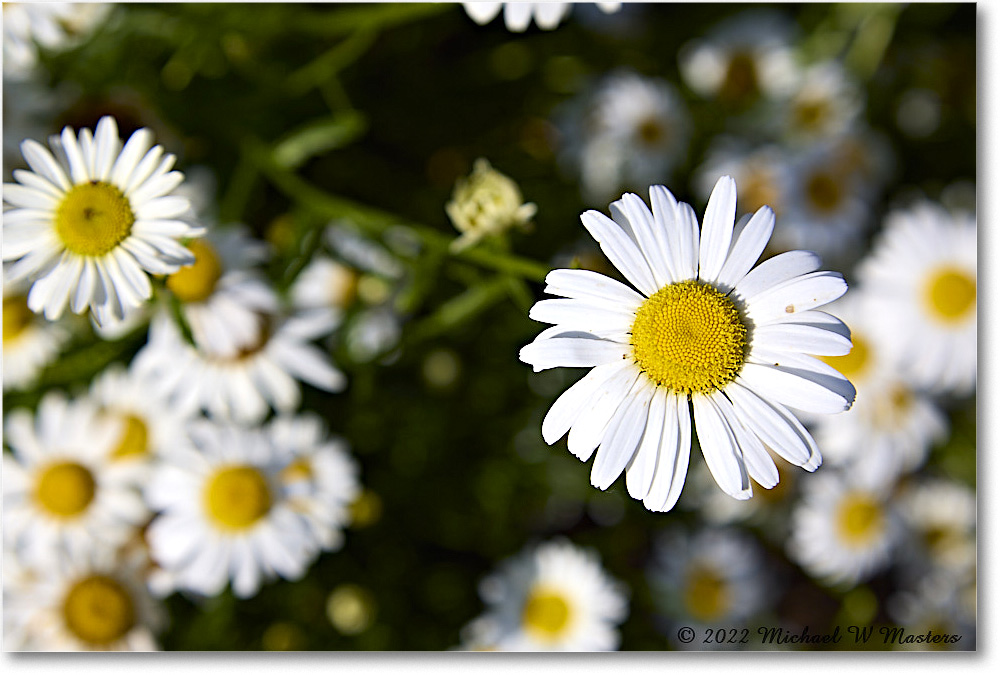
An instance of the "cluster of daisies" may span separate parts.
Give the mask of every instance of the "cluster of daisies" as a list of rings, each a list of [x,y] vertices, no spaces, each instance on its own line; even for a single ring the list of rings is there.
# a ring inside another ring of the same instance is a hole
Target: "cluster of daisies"
[[[327,392],[342,391],[347,381],[317,342],[335,331],[356,281],[352,270],[318,254],[283,298],[262,274],[269,248],[239,227],[220,227],[194,211],[171,156],[142,128],[122,142],[114,118],[104,116],[94,130],[66,128],[45,145],[30,139],[21,144],[28,168],[13,171],[14,183],[4,184],[4,390],[31,387],[68,342],[92,329],[86,321],[66,313],[88,314],[97,334],[105,339],[146,333],[146,341],[127,365],[115,361],[74,397],[49,388],[34,411],[19,408],[5,416],[4,437],[12,452],[3,457],[4,553],[10,574],[5,575],[6,629],[18,649],[152,649],[165,617],[156,599],[177,591],[205,597],[221,593],[229,584],[237,597],[251,597],[268,579],[300,579],[322,552],[340,549],[351,506],[360,492],[358,469],[344,441],[331,437],[318,416],[299,412],[303,383]]]

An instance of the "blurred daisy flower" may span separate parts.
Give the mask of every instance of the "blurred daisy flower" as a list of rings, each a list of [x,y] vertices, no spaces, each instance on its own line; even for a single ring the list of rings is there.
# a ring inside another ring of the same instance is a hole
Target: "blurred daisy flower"
[[[887,603],[888,614],[897,626],[906,626],[905,635],[931,635],[932,640],[919,643],[905,641],[904,636],[890,641],[897,649],[934,650],[956,650],[967,651],[976,649],[976,614],[974,604],[971,609],[963,602],[969,594],[975,599],[975,584],[943,574],[928,576],[909,589],[901,591],[890,597]]]
[[[706,155],[706,159],[696,172],[695,189],[699,196],[707,201],[720,175],[731,175],[740,187],[740,200],[746,212],[754,212],[764,206],[768,206],[774,211],[777,218],[782,218],[787,198],[789,173],[788,163],[784,153],[778,146],[768,145],[752,148],[744,140],[734,137],[723,137],[713,142]]]
[[[745,12],[721,22],[707,36],[692,41],[683,46],[679,53],[680,73],[689,87],[705,98],[716,98],[728,104],[741,107],[748,105],[762,95],[773,97],[786,93],[797,82],[799,69],[790,45],[791,29],[784,16],[770,12]]]
[[[4,2],[3,7],[3,78],[22,79],[29,77],[38,61],[38,47],[49,50],[61,50],[71,47],[93,28],[102,22],[112,6],[108,4],[73,3],[53,2],[10,3]]]
[[[751,537],[734,529],[705,529],[691,535],[678,531],[669,532],[658,539],[654,553],[654,563],[647,575],[654,592],[653,598],[660,612],[672,620],[684,625],[693,623],[703,628],[744,624],[751,617],[768,606],[768,581],[760,548]]]
[[[883,231],[876,240],[870,254],[859,266],[859,279],[871,292],[868,311],[879,324],[880,334],[885,336],[887,347],[896,357],[900,373],[914,384],[937,392],[965,395],[975,391],[977,366],[977,231],[975,215],[967,213],[950,213],[932,202],[921,202],[909,208],[893,211],[886,217]]]
[[[205,237],[190,242],[186,245],[195,258],[195,263],[166,277],[166,287],[180,302],[182,316],[190,329],[195,345],[207,353],[220,357],[235,357],[241,350],[249,348],[258,340],[265,314],[278,311],[278,298],[255,266],[266,260],[268,253],[267,245],[251,237],[244,227],[212,228]]]
[[[349,454],[346,442],[340,439],[329,438],[320,419],[312,414],[277,418],[269,424],[266,431],[275,447],[285,455],[286,466],[279,475],[280,482],[287,494],[290,508],[302,515],[322,551],[331,551],[341,547],[343,539],[342,529],[351,519],[350,506],[361,492],[358,476],[358,467]]]
[[[502,651],[609,651],[617,649],[619,642],[617,627],[628,616],[627,590],[607,575],[595,554],[578,548],[566,541],[547,542],[501,563],[499,571],[481,581],[480,593],[488,608],[482,620],[489,626],[488,639],[480,640]]]
[[[2,343],[3,365],[3,390],[27,388],[35,381],[42,369],[56,359],[62,347],[70,339],[70,331],[63,325],[46,320],[29,309],[24,285],[4,282],[3,287],[3,339]]]
[[[16,410],[8,414],[5,423],[5,438],[13,453],[3,454],[3,505],[4,539],[26,563],[61,561],[76,562],[93,547],[121,544],[149,515],[137,489],[142,476],[135,465],[113,461],[112,452],[121,434],[121,425],[100,416],[95,405],[87,399],[70,401],[58,393],[49,393],[41,400],[36,416],[25,410]]]
[[[330,313],[333,318],[339,321],[345,311],[356,298],[360,274],[356,270],[335,260],[329,256],[320,254],[315,256],[296,278],[290,289],[290,296],[293,306],[298,309],[320,309]]]
[[[33,282],[28,295],[28,307],[52,320],[59,317],[68,303],[75,314],[89,308],[99,325],[107,319],[121,319],[144,303],[153,291],[147,274],[169,274],[194,261],[192,255],[178,240],[202,235],[203,231],[178,218],[190,209],[187,199],[171,194],[184,177],[172,168],[175,158],[157,146],[151,148],[152,134],[147,128],[138,130],[122,145],[114,118],[102,117],[94,134],[84,128],[77,136],[69,126],[49,140],[52,152],[30,138],[22,144],[23,155],[33,171],[17,170],[12,174],[17,183],[4,183],[3,198],[6,209],[3,215],[3,262],[14,261],[7,271],[10,282],[28,279]]]
[[[319,548],[304,517],[298,513],[282,483],[282,472],[288,469],[290,457],[276,446],[263,431],[201,420],[188,425],[189,443],[181,440],[164,456],[144,494],[151,507],[159,512],[147,530],[151,558],[162,568],[151,582],[158,592],[165,592],[169,586],[205,595],[217,595],[231,580],[234,594],[242,599],[255,595],[263,581],[277,576],[294,580],[302,577]]]
[[[7,649],[38,651],[154,651],[158,649],[154,635],[166,624],[165,612],[146,587],[143,570],[139,559],[116,556],[106,549],[100,549],[80,558],[71,560],[68,565],[42,567],[31,582],[10,587],[5,602],[5,620],[9,614],[10,628],[5,633]]]
[[[777,132],[794,142],[813,142],[838,136],[844,133],[853,126],[864,108],[864,95],[858,84],[840,63],[835,61],[825,61],[810,66],[800,73],[798,82],[788,98],[777,105],[778,109],[771,117]]]
[[[686,156],[691,124],[687,110],[675,89],[666,80],[644,77],[628,70],[611,74],[600,82],[595,91],[570,106],[567,110],[564,131],[566,138],[565,159],[580,175],[585,196],[591,202],[603,201],[623,187],[646,185],[669,176],[670,172]]]
[[[451,251],[457,252],[469,247],[488,236],[497,235],[515,227],[523,229],[528,227],[537,210],[536,204],[525,203],[517,184],[507,176],[493,169],[487,159],[479,158],[475,163],[472,174],[468,178],[458,179],[451,200],[446,206],[446,212],[461,236],[451,243]]]
[[[899,496],[899,509],[909,535],[907,542],[911,554],[902,557],[909,564],[922,563],[920,567],[960,576],[976,568],[976,492],[964,484],[944,479],[925,479],[917,483],[906,486]]]
[[[792,513],[791,534],[786,546],[790,557],[811,575],[828,584],[849,587],[867,579],[890,564],[893,550],[898,543],[901,532],[899,519],[889,501],[889,486],[883,484],[867,484],[860,478],[849,473],[831,473],[827,472],[804,484],[802,500]]]
[[[810,413],[833,414],[851,408],[855,389],[842,375],[809,354],[844,355],[851,350],[847,329],[837,318],[813,310],[841,296],[848,289],[840,273],[818,272],[819,258],[805,250],[781,254],[752,269],[771,236],[774,214],[765,206],[735,228],[736,186],[732,178],[724,176],[711,194],[701,230],[693,209],[661,186],[650,187],[651,211],[638,195],[627,194],[610,206],[614,220],[596,211],[585,212],[580,219],[610,259],[638,292],[608,277],[584,270],[554,270],[547,275],[545,292],[567,299],[541,300],[530,310],[530,318],[553,325],[520,351],[520,358],[538,371],[556,367],[589,367],[593,369],[557,399],[542,422],[542,437],[550,445],[569,432],[568,449],[584,462],[597,451],[590,482],[604,491],[625,471],[628,493],[652,511],[667,511],[676,504],[688,470],[692,418],[707,465],[722,490],[739,500],[752,497],[751,479],[767,489],[777,484],[778,473],[765,445],[793,464],[812,471],[822,462],[816,443],[787,406]]]
[[[849,467],[850,472],[864,474],[873,481],[891,482],[901,474],[913,471],[923,465],[933,444],[945,440],[949,421],[930,396],[914,389],[898,376],[898,364],[880,332],[885,329],[866,308],[871,289],[863,289],[832,304],[830,309],[843,319],[851,331],[852,349],[848,355],[823,357],[824,361],[846,376],[857,389],[857,398],[852,409],[836,417],[816,418],[812,431],[824,456],[831,465]]]
[[[524,32],[533,20],[541,30],[554,30],[569,13],[574,3],[560,2],[501,2],[476,1],[462,3],[468,16],[481,26],[492,21],[502,10],[505,24],[508,30],[514,32]],[[621,2],[597,2],[596,4],[605,14],[620,10]]]
[[[341,391],[346,385],[346,377],[332,365],[328,356],[310,342],[332,330],[330,316],[314,312],[282,317],[266,317],[257,332],[255,342],[231,356],[220,356],[188,343],[167,313],[158,314],[151,323],[148,342],[136,356],[134,363],[137,373],[148,380],[159,394],[184,415],[201,410],[221,420],[233,420],[244,423],[257,423],[263,420],[271,408],[280,413],[291,413],[300,405],[301,393],[297,380],[308,383],[325,391]]]

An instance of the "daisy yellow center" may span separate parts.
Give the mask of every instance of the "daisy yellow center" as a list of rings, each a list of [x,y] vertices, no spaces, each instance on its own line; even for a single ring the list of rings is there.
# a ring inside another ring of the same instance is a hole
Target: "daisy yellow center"
[[[11,340],[19,336],[32,321],[33,314],[28,307],[25,296],[14,296],[3,299],[3,341]]]
[[[763,169],[757,169],[749,172],[745,179],[745,183],[741,186],[740,195],[741,201],[749,212],[753,212],[766,205],[777,211],[779,200],[778,190],[770,171]]]
[[[654,147],[660,145],[668,137],[668,130],[662,122],[654,117],[648,117],[639,124],[637,128],[637,134],[640,141],[643,145]]]
[[[117,187],[104,182],[93,181],[76,185],[65,194],[56,211],[55,222],[56,233],[67,250],[80,256],[102,256],[113,250],[130,235],[135,218],[129,201]]]
[[[700,621],[709,621],[721,617],[727,610],[729,603],[728,585],[725,579],[713,570],[703,567],[696,567],[689,572],[684,592],[684,599],[686,607],[692,616]]]
[[[87,508],[94,498],[96,490],[96,483],[90,470],[80,464],[73,462],[58,462],[49,466],[41,472],[36,483],[34,496],[38,505],[51,515],[62,518],[70,518],[80,515]]]
[[[250,466],[230,466],[215,473],[208,482],[204,494],[208,514],[215,523],[225,529],[234,530],[242,530],[250,527],[267,514],[271,507],[272,501],[271,492],[265,477],[258,469]]]
[[[281,478],[284,483],[291,483],[311,480],[313,476],[313,471],[309,462],[305,459],[298,459],[290,464],[281,471]]]
[[[848,354],[840,356],[827,356],[821,357],[824,361],[850,379],[856,378],[864,373],[871,361],[871,352],[869,342],[855,332],[851,334],[852,348]]]
[[[850,546],[862,546],[870,542],[881,534],[885,525],[884,513],[880,503],[869,495],[862,493],[855,492],[845,495],[838,506],[836,516],[837,531],[842,541]]]
[[[195,257],[195,262],[191,265],[183,268],[168,277],[166,283],[169,290],[182,302],[195,303],[202,302],[212,295],[218,281],[222,275],[222,266],[220,258],[215,250],[208,242],[201,240],[194,240],[187,245]]]
[[[569,624],[571,617],[571,607],[564,594],[550,589],[536,588],[529,595],[525,603],[522,615],[523,626],[530,632],[543,639],[550,640],[556,640]]]
[[[656,383],[679,393],[707,393],[723,386],[735,378],[744,363],[747,331],[732,300],[711,286],[691,280],[667,285],[648,298],[638,309],[631,331],[634,358],[641,369]]]
[[[798,102],[794,109],[794,116],[797,126],[802,129],[808,131],[813,131],[821,128],[828,116],[828,106],[826,101],[820,100],[803,100]]]
[[[95,575],[83,579],[74,584],[67,594],[63,604],[63,616],[67,627],[71,633],[82,641],[96,647],[108,645],[122,638],[132,629],[136,622],[135,609],[132,597],[122,585],[110,577]]]
[[[813,208],[822,213],[830,213],[835,211],[841,204],[844,195],[842,187],[834,176],[826,173],[819,172],[810,176],[806,183],[806,195]]]
[[[736,52],[731,56],[720,92],[723,98],[733,101],[740,101],[755,96],[758,90],[757,66],[754,57],[751,53],[743,52]]]
[[[123,420],[123,432],[116,446],[112,452],[112,457],[119,458],[140,456],[148,454],[148,428],[142,419],[133,415],[128,415]]]
[[[965,271],[957,268],[946,267],[937,271],[930,277],[926,286],[925,299],[927,308],[932,316],[942,322],[947,323],[959,321],[975,310],[977,293],[976,278]]]
[[[905,422],[914,404],[914,396],[908,387],[899,383],[895,383],[875,400],[871,406],[872,410],[872,421],[876,428],[886,430],[896,430]]]

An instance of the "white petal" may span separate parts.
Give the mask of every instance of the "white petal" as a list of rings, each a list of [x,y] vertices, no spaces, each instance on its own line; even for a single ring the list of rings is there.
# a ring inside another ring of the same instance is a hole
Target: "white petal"
[[[746,386],[741,377],[729,384],[725,390],[745,425],[773,450],[788,462],[812,471],[821,464],[820,452],[812,437],[795,417],[781,405],[763,398]]]
[[[700,233],[697,216],[691,206],[684,202],[678,202],[675,211],[678,225],[677,232],[678,249],[681,253],[676,261],[675,271],[680,275],[681,280],[693,279],[698,276],[698,266],[700,251]]]
[[[691,440],[691,425],[689,403],[686,395],[679,395],[667,392],[664,427],[655,474],[649,492],[644,500],[644,505],[649,510],[663,512],[671,510],[679,499],[686,477],[690,458]]]
[[[841,274],[834,272],[813,272],[782,283],[746,299],[746,310],[748,317],[758,324],[762,324],[781,316],[811,309],[831,302],[842,296],[847,290],[847,285]]]
[[[648,419],[650,401],[656,386],[648,378],[642,377],[637,379],[623,403],[611,419],[592,466],[591,484],[602,490],[607,489],[621,474],[636,452]]]
[[[741,280],[736,283],[735,291],[741,298],[748,298],[754,296],[778,284],[814,271],[820,267],[820,259],[816,254],[806,251],[789,251],[775,256],[765,261],[752,270]]]
[[[482,25],[488,23],[498,15],[503,7],[504,3],[500,2],[474,1],[476,2],[466,2],[462,3],[467,13],[477,24]]]
[[[568,438],[568,450],[585,462],[601,442],[609,422],[616,411],[622,403],[640,373],[637,368],[623,368],[605,381],[580,414],[574,423]]]
[[[58,199],[49,193],[27,186],[6,182],[3,186],[3,200],[11,206],[52,211],[58,206]],[[6,222],[6,213],[3,218]]]
[[[65,191],[72,187],[64,169],[56,161],[49,150],[35,140],[27,139],[21,145],[22,153],[26,161],[33,171]]]
[[[704,457],[711,473],[722,490],[735,498],[743,500],[751,497],[752,491],[742,455],[735,437],[711,396],[697,395],[692,398],[697,436]]]
[[[854,401],[856,394],[855,388],[841,373],[831,366],[817,358],[802,353],[785,351],[772,351],[765,348],[755,346],[751,351],[748,357],[748,363],[758,363],[769,367],[774,366],[813,381],[833,391],[850,403]]]
[[[644,257],[658,287],[661,287],[671,282],[670,264],[666,260],[665,251],[661,251],[659,243],[654,233],[654,218],[646,205],[638,195],[628,193],[623,195],[621,199],[612,203],[610,209],[614,220],[621,225],[625,222],[630,226],[640,252]]]
[[[581,214],[581,221],[592,237],[596,240],[607,257],[629,282],[648,297],[656,292],[659,288],[645,259],[632,240],[617,223],[598,211],[591,210]]]
[[[716,282],[724,264],[730,247],[735,222],[737,197],[735,180],[729,176],[723,176],[718,180],[709,199],[704,218],[701,237],[698,278],[706,282]]]
[[[770,350],[782,350],[826,356],[842,356],[850,352],[852,344],[850,339],[828,330],[811,325],[792,323],[773,323],[753,328],[753,345]]]
[[[766,489],[771,489],[776,485],[779,479],[777,468],[773,460],[767,452],[758,436],[747,429],[742,418],[737,412],[729,399],[721,392],[716,392],[711,397],[735,437],[745,463],[748,474],[753,480]]]
[[[553,338],[530,343],[520,350],[519,357],[521,361],[533,366],[536,372],[555,367],[591,367],[629,358],[631,348],[627,345],[604,340],[577,338]]]
[[[126,181],[135,169],[141,159],[151,146],[153,137],[152,133],[149,129],[143,128],[134,132],[125,144],[121,152],[113,165],[110,176],[111,183],[122,188],[127,185]]]
[[[649,188],[650,202],[654,219],[653,230],[670,282],[675,282],[684,280],[679,271],[680,267],[678,262],[681,254],[680,244],[676,240],[679,235],[680,224],[677,219],[676,212],[677,204],[675,199],[668,189],[660,185],[654,185]]]
[[[740,233],[718,277],[717,282],[721,287],[727,290],[734,288],[739,281],[743,279],[757,261],[764,250],[771,236],[775,221],[774,213],[769,206],[762,206],[754,215],[746,226]]]
[[[567,433],[580,414],[584,407],[598,392],[609,379],[631,365],[626,360],[615,362],[595,367],[557,398],[543,420],[541,429],[543,438],[550,446]]]
[[[632,289],[616,280],[593,271],[578,269],[574,270],[558,269],[548,273],[544,293],[570,298],[612,302],[630,310],[640,307],[645,298]]]
[[[15,169],[12,173],[14,179],[19,183],[23,185],[40,191],[58,200],[64,195],[64,191],[42,175],[22,169]]]
[[[649,411],[641,441],[637,450],[626,468],[626,484],[629,495],[634,499],[643,500],[649,493],[654,477],[661,444],[664,434],[664,423],[666,418],[667,398],[674,398],[665,388],[654,388],[649,406]]]
[[[834,391],[800,374],[805,371],[794,372],[781,368],[750,363],[745,363],[740,375],[749,386],[764,397],[772,399],[782,404],[808,412],[824,414],[833,414],[850,409],[851,401]]]
[[[74,313],[81,313],[88,306],[92,303],[94,290],[97,283],[97,274],[93,261],[89,259],[85,259],[77,287],[73,290],[71,298],[71,308]]]
[[[106,181],[110,178],[112,167],[121,145],[117,125],[113,117],[104,115],[98,122],[95,134],[95,151],[94,176],[97,180]]]
[[[89,181],[91,177],[87,163],[83,153],[71,128],[67,126],[63,130],[61,136],[62,147],[70,167],[70,175],[74,184],[81,184]]]
[[[635,320],[634,312],[614,307],[608,303],[599,304],[587,301],[572,299],[539,300],[529,311],[529,318],[537,321],[590,332],[605,330],[628,332]]]

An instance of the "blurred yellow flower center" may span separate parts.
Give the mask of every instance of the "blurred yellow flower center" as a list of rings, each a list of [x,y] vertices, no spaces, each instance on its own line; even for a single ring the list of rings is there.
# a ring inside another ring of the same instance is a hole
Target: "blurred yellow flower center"
[[[281,472],[281,478],[283,483],[292,483],[300,481],[309,481],[313,476],[313,470],[308,460],[304,459],[299,459],[286,466]]]
[[[955,322],[963,319],[971,312],[975,310],[977,293],[977,283],[974,276],[963,270],[955,268],[942,268],[931,276],[927,284],[925,297],[928,310],[932,316],[942,322],[947,323]]]
[[[740,190],[741,202],[749,212],[755,212],[763,206],[768,205],[777,213],[780,199],[774,175],[769,169],[762,167],[753,167],[744,178]]]
[[[265,477],[258,469],[248,466],[230,466],[215,473],[208,482],[204,494],[205,503],[209,514],[216,524],[225,529],[234,530],[246,529],[252,526],[270,510],[272,502],[271,493]]]
[[[570,622],[570,606],[562,593],[546,589],[536,588],[529,595],[525,603],[522,615],[522,622],[525,628],[542,639],[551,640],[557,639]]]
[[[689,572],[684,590],[684,602],[691,615],[700,621],[708,621],[719,618],[726,612],[729,605],[728,585],[725,579],[713,570],[703,567],[696,566]]]
[[[756,62],[752,54],[745,52],[736,52],[731,56],[720,92],[721,97],[732,102],[740,102],[756,95],[758,90],[758,83]]]
[[[118,458],[139,456],[148,454],[148,429],[143,420],[133,415],[123,417],[123,431],[118,443],[112,453],[112,457]]]
[[[3,299],[3,341],[11,340],[19,336],[30,323],[34,315],[28,307],[26,297],[22,296],[13,296]]]
[[[95,575],[78,581],[67,593],[63,606],[63,614],[66,625],[70,632],[82,641],[96,647],[106,646],[124,637],[135,624],[136,619],[133,601],[127,590],[118,582],[106,576]]]
[[[102,256],[113,250],[130,235],[135,219],[129,201],[118,188],[108,183],[94,181],[75,185],[65,194],[56,211],[55,230],[66,249],[81,256]]]
[[[867,340],[855,332],[851,333],[852,346],[851,350],[848,354],[840,356],[822,356],[821,359],[844,375],[849,379],[858,377],[864,373],[870,364],[871,357],[870,346]]]
[[[168,277],[166,283],[169,290],[182,302],[194,303],[203,302],[214,292],[216,285],[222,274],[222,265],[216,250],[207,242],[199,239],[192,241],[187,245],[195,257],[195,262],[191,265],[183,268]]]
[[[829,104],[824,100],[806,99],[798,101],[794,107],[793,114],[796,126],[805,131],[815,131],[821,128],[826,121],[829,115]]]
[[[806,183],[806,195],[812,207],[822,213],[830,213],[835,211],[841,204],[843,197],[843,191],[835,176],[820,172],[810,176]]]
[[[868,543],[881,534],[885,525],[883,510],[879,502],[866,493],[853,492],[844,496],[838,506],[836,516],[837,529],[843,542],[850,546],[862,546]]]
[[[647,117],[637,126],[637,134],[638,138],[643,145],[653,147],[658,146],[665,142],[669,136],[669,131],[665,124],[660,120],[654,117]]]
[[[40,506],[50,514],[62,518],[70,518],[80,515],[93,500],[96,489],[96,483],[90,470],[76,462],[59,462],[51,465],[40,473],[35,489],[35,499]]]
[[[871,410],[873,424],[877,428],[890,431],[898,429],[904,422],[914,403],[914,396],[907,386],[900,383],[895,383],[879,395],[873,402],[868,404]]]
[[[707,393],[723,386],[735,378],[744,364],[746,343],[746,329],[732,300],[711,286],[697,281],[689,280],[668,285],[660,289],[639,307],[631,331],[631,341],[634,357],[640,368],[656,383],[679,393]]]

